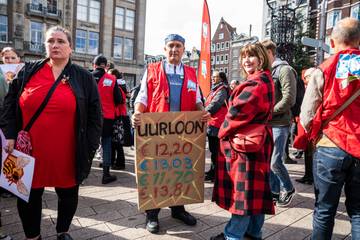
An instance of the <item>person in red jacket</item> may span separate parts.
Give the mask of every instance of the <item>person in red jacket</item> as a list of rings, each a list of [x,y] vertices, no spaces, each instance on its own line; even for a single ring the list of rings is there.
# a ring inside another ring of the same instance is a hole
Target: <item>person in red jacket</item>
[[[205,106],[206,106],[205,110],[211,114],[211,118],[208,124],[207,133],[208,139],[209,149],[211,153],[211,165],[210,170],[206,172],[205,181],[214,181],[215,174],[216,170],[217,157],[220,147],[218,135],[219,129],[225,118],[227,111],[226,103],[229,96],[229,90],[226,75],[224,72],[214,71],[212,75],[212,86],[211,91],[209,95],[206,100]]]
[[[94,70],[92,74],[97,83],[102,107],[103,119],[103,125],[101,142],[103,153],[103,161],[102,165],[103,171],[102,184],[107,184],[117,180],[116,176],[110,175],[111,157],[111,142],[113,127],[115,116],[116,106],[122,103],[123,99],[115,77],[105,71],[107,64],[107,59],[103,55],[99,55],[94,58],[93,64]]]
[[[334,218],[337,213],[337,209],[343,186],[345,186],[346,208],[352,225],[352,239],[360,239],[360,122],[360,98],[358,97],[343,110],[335,116],[334,113],[351,97],[360,89],[360,52],[359,48],[360,38],[360,21],[354,18],[344,18],[337,23],[332,31],[330,43],[336,53],[325,61],[311,75],[301,108],[300,121],[305,130],[313,141],[319,139],[317,143],[313,161],[313,172],[316,201],[314,210],[312,239],[331,240],[334,224]]]
[[[166,60],[158,63],[149,64],[142,80],[140,90],[135,102],[134,113],[132,117],[133,126],[138,126],[141,122],[141,114],[147,112],[189,111],[204,110],[197,81],[195,70],[192,68],[183,64],[181,59],[185,50],[185,39],[177,34],[171,34],[166,37],[164,51],[165,49]],[[170,207],[172,217],[180,220],[187,225],[195,225],[197,221],[191,214],[186,211],[183,205]],[[146,210],[146,229],[153,234],[159,232],[159,223],[158,216],[160,209]],[[210,114],[206,113],[201,120],[205,121],[209,118]]]

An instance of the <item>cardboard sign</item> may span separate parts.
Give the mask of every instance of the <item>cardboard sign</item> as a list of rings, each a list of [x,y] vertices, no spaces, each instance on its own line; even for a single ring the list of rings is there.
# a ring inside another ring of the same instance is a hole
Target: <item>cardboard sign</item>
[[[136,132],[136,170],[138,190],[138,207],[141,211],[157,208],[194,203],[200,203],[204,201],[204,181],[205,151],[206,123],[199,121],[204,112],[198,111],[196,112],[179,112],[157,113],[146,113],[141,115],[141,126],[137,127]]]
[[[35,159],[32,157],[16,150],[9,154],[5,152],[4,145],[5,147],[6,141],[1,131],[0,133],[0,137],[3,143],[1,168],[0,182],[0,186],[5,189],[11,192],[20,198],[27,202],[28,202],[31,188],[34,170]]]

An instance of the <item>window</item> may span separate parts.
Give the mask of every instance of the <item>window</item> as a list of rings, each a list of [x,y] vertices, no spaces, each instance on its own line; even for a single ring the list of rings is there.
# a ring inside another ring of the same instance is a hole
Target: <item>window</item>
[[[99,38],[99,33],[95,32],[91,32],[90,30],[89,35],[88,53],[93,55],[97,55],[98,54]]]
[[[121,37],[114,37],[114,47],[113,54],[114,58],[122,58],[123,40]]]
[[[221,44],[221,50],[224,50],[224,47],[225,45],[223,41]]]
[[[239,62],[238,59],[234,59],[232,62],[232,67],[233,69],[237,69],[238,67]]]
[[[124,43],[124,59],[127,60],[133,60],[133,55],[134,43],[133,39],[131,39],[125,38]]]
[[[224,37],[224,33],[220,33],[218,38],[221,39],[225,38]]]
[[[215,44],[212,44],[211,46],[211,50],[213,53],[216,49],[216,48]]]
[[[47,12],[51,14],[57,14],[57,0],[47,0]]]
[[[351,9],[351,16],[352,18],[356,18],[356,19],[360,20],[360,5],[358,4],[359,5],[352,6]]]
[[[124,27],[124,8],[118,7],[116,7],[115,20],[115,27],[121,29],[125,28]]]
[[[98,0],[78,0],[77,11],[77,19],[83,21],[87,21],[93,23],[97,23],[98,25],[100,18],[100,1]]]
[[[224,73],[227,74],[228,72],[228,68],[226,66],[224,69]]]
[[[220,68],[219,71],[222,72],[223,72],[223,68]]]
[[[221,50],[220,49],[220,44],[218,43],[217,42],[216,47],[217,51]]]
[[[265,37],[270,37],[271,31],[271,24],[269,21],[267,24],[266,22],[265,31]]]
[[[213,61],[215,61],[215,57],[213,55],[211,58],[211,64],[212,66],[215,62]]]
[[[228,54],[226,54],[225,57],[225,64],[228,64]]]
[[[127,9],[126,12],[126,16],[125,29],[130,31],[134,31],[135,15],[135,11]]]
[[[333,11],[328,13],[327,18],[327,23],[326,27],[327,29],[330,28],[334,27],[337,22],[341,19],[341,10],[335,10]]]
[[[224,55],[221,55],[220,58],[220,64],[223,64],[224,62],[223,63],[224,59]]]
[[[220,58],[219,56],[220,55],[216,56],[216,64],[219,64]]]
[[[0,4],[8,5],[7,4],[7,0],[0,0]]]
[[[232,52],[233,57],[238,57],[239,55],[239,49],[238,48],[234,48]]]
[[[229,43],[228,40],[225,44],[225,49],[229,49]]]
[[[38,51],[42,50],[43,40],[43,23],[35,22],[31,22],[30,25],[31,23],[30,30],[31,28],[30,37],[31,41],[30,46],[30,50],[33,50]]]
[[[77,11],[77,18],[78,20],[87,21],[87,7],[88,1],[86,0],[78,0]]]
[[[94,23],[99,23],[100,15],[100,2],[98,1],[90,0],[89,15],[89,22]]]
[[[76,42],[75,51],[81,53],[87,53],[92,55],[96,55],[98,54],[99,42],[99,34],[100,33],[77,29],[76,32]]]
[[[0,16],[0,42],[7,42],[8,26],[8,20],[7,16],[1,15]]]
[[[85,53],[86,51],[86,43],[87,37],[86,39],[87,32],[83,30],[76,30],[76,43],[75,50],[76,52]]]

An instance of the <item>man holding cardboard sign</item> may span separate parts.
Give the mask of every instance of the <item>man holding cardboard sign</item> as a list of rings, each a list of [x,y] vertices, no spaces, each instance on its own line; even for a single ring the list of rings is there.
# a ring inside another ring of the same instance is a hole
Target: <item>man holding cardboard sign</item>
[[[135,102],[135,110],[132,118],[132,122],[135,127],[141,125],[142,113],[191,111],[204,110],[195,71],[194,69],[183,64],[181,61],[185,48],[185,39],[177,34],[171,34],[166,37],[164,51],[165,49],[166,60],[158,63],[149,64],[143,77],[139,93]],[[196,220],[192,215],[185,211],[184,205],[171,207],[172,217],[180,220],[188,225],[196,225]],[[146,210],[146,229],[152,233],[157,233],[159,229],[158,215],[161,208],[154,209]],[[205,112],[201,118],[201,121],[206,122],[210,114]],[[171,127],[167,129],[170,131]],[[138,178],[138,185],[140,180]]]

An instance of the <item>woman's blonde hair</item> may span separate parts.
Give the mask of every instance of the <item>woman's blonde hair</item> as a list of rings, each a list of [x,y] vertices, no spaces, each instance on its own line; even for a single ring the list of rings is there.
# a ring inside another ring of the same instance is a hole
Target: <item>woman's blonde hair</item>
[[[259,60],[259,68],[263,70],[267,70],[271,71],[271,65],[267,52],[264,47],[261,43],[257,42],[258,43],[253,43],[246,45],[241,49],[240,58],[241,66],[242,64],[242,59],[246,56],[254,56],[258,58]],[[246,76],[248,75],[244,70],[242,67],[242,73]]]

